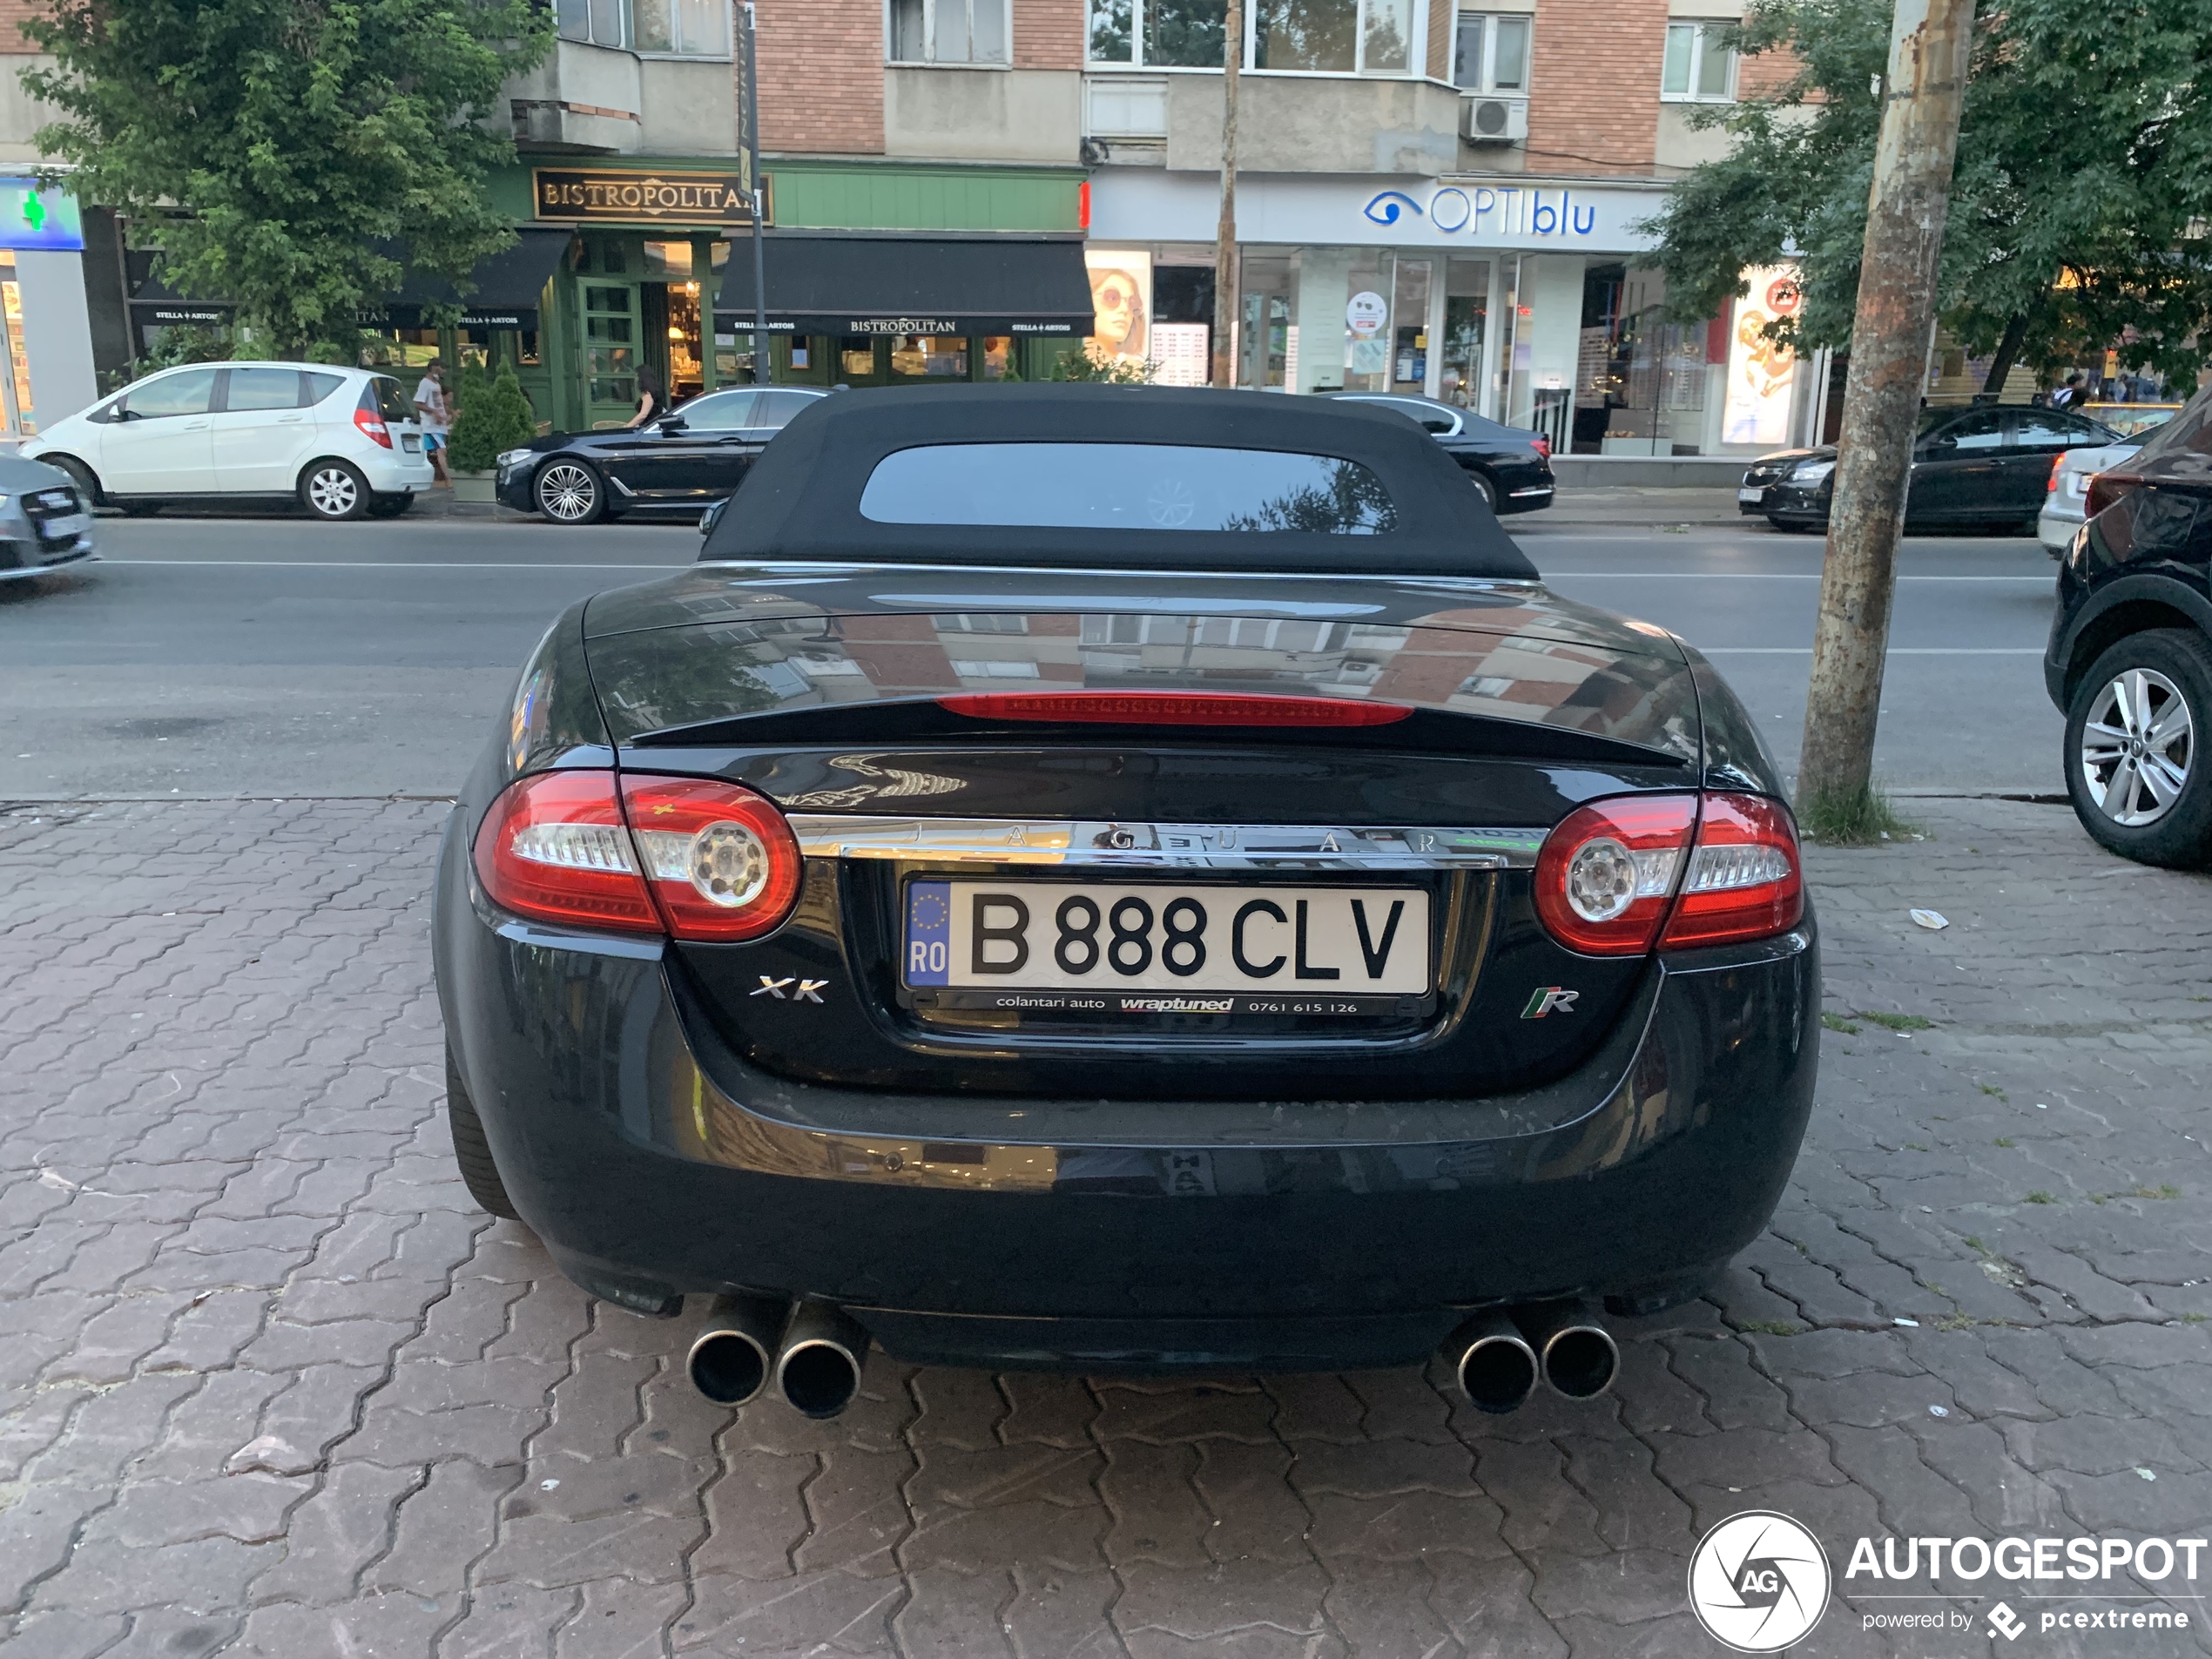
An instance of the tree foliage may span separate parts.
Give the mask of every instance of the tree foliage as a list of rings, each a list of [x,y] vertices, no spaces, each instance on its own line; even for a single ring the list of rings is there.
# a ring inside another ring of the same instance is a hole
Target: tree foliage
[[[502,361],[492,375],[473,368],[463,368],[457,389],[456,413],[448,435],[449,463],[458,471],[489,471],[502,452],[527,444],[536,435],[536,419],[512,363]]]
[[[2125,339],[2124,358],[2192,385],[2212,337],[2212,0],[2121,0],[2087,7],[2072,0],[2003,0],[1979,17],[1938,294],[1938,315],[1970,354],[1993,354],[1993,382],[2016,360],[2046,368]],[[1790,52],[1800,72],[1774,92],[1692,117],[1731,134],[1731,153],[1689,172],[1654,220],[1672,312],[1685,319],[1716,315],[1748,267],[1795,256],[1802,269],[1804,306],[1771,332],[1799,347],[1849,343],[1891,28],[1888,0],[1758,0],[1740,32],[1744,53]]]
[[[240,322],[289,356],[305,354],[315,342],[352,341],[359,312],[392,293],[401,275],[395,243],[418,269],[461,282],[482,258],[512,243],[513,229],[486,199],[485,172],[515,153],[495,112],[501,80],[541,57],[550,40],[549,14],[524,0],[62,0],[24,28],[57,63],[22,75],[26,90],[63,112],[37,135],[42,153],[74,164],[78,193],[131,214],[135,240],[160,246],[162,278],[182,294],[236,301]]]

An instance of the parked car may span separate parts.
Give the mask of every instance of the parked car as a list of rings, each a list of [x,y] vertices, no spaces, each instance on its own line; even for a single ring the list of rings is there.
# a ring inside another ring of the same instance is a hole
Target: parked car
[[[1649,1313],[1694,1296],[1767,1222],[1791,1169],[1813,1095],[1821,977],[1791,813],[1753,722],[1710,664],[1669,633],[1549,593],[1461,470],[1401,418],[1344,402],[1202,390],[1032,385],[851,391],[809,408],[767,448],[687,573],[572,606],[529,661],[444,833],[432,921],[455,1147],[468,1186],[488,1211],[526,1221],[577,1284],[648,1314],[715,1297],[688,1355],[694,1383],[727,1404],[769,1388],[816,1416],[849,1402],[871,1342],[917,1362],[1116,1371],[1413,1365],[1441,1347],[1477,1406],[1510,1411],[1543,1379],[1573,1398],[1605,1388],[1616,1358],[1601,1312]]]
[[[21,452],[66,471],[85,501],[142,515],[176,502],[297,498],[318,519],[340,520],[403,513],[434,481],[412,403],[396,379],[372,370],[296,363],[233,362],[190,365],[157,372],[43,429]]]
[[[2013,530],[2032,527],[2045,502],[2054,455],[2068,448],[2118,442],[2120,435],[2078,414],[2039,407],[1980,405],[1966,408],[1927,408],[1921,412],[1912,461],[1905,521],[1909,529],[1976,526]],[[1758,458],[1743,474],[1737,495],[1741,514],[1764,516],[1778,529],[1804,531],[1825,530],[1832,493],[1837,452],[1833,445],[1784,451]]]
[[[0,582],[32,577],[66,564],[97,557],[91,514],[70,475],[53,466],[10,455],[0,455]]]
[[[2044,505],[2036,522],[2039,540],[2054,558],[2060,557],[2085,521],[2087,491],[2093,477],[2132,458],[2148,440],[2148,433],[2114,444],[2071,448],[2060,452],[2054,458]]]
[[[733,492],[770,439],[798,414],[829,394],[795,387],[745,387],[699,395],[643,427],[544,436],[499,455],[496,490],[502,503],[561,524],[585,524],[630,515],[697,514],[706,505]]]
[[[2091,515],[2060,560],[2057,604],[2045,661],[2046,687],[2067,720],[2062,760],[2070,799],[2085,829],[2105,847],[2144,863],[2198,868],[2212,860],[2212,779],[2201,745],[2212,728],[2212,388],[2206,388],[2128,462],[2096,475],[2089,496]]]
[[[1507,426],[1450,403],[1420,396],[1352,392],[1321,394],[1325,397],[1373,405],[1406,415],[1420,423],[1471,476],[1479,493],[1496,514],[1519,513],[1551,506],[1554,495],[1554,477],[1550,465],[1551,442],[1541,432]]]

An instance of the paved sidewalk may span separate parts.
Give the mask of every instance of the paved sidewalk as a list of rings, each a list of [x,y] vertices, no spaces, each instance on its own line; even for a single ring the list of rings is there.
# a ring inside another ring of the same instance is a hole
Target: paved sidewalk
[[[689,1330],[597,1305],[556,1276],[525,1229],[475,1212],[452,1175],[425,933],[437,805],[300,801],[0,808],[0,1648],[10,1659],[829,1655],[1597,1658],[1717,1654],[1684,1611],[1684,1563],[1703,1527],[1752,1507],[1792,1514],[1840,1552],[1858,1534],[2203,1534],[2212,1513],[2212,880],[2124,865],[2094,850],[2063,808],[2000,802],[1914,803],[1932,841],[1811,856],[1827,939],[1831,1031],[1812,1136],[1776,1224],[1703,1304],[1624,1330],[1625,1372],[1611,1397],[1484,1420],[1411,1372],[1150,1386],[871,1366],[864,1401],[829,1425],[764,1405],[733,1415],[704,1406],[680,1379]],[[1958,1638],[1883,1638],[1844,1601],[1797,1654],[1988,1654],[1982,1598]],[[2199,1600],[2188,1634],[2039,1635],[2021,1653],[2212,1653]],[[1939,934],[1905,919],[1917,904],[1952,919]]]

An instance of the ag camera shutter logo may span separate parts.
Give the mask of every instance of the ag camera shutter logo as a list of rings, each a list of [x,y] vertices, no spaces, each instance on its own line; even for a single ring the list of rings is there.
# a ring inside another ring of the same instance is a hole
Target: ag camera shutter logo
[[[1690,1563],[1688,1589],[1692,1609],[1708,1634],[1738,1652],[1771,1654],[1800,1641],[1818,1622],[1831,1600],[1831,1574],[1824,1548],[1810,1531],[1790,1517],[1774,1512],[1753,1511],[1733,1515],[1715,1526],[1699,1543]]]

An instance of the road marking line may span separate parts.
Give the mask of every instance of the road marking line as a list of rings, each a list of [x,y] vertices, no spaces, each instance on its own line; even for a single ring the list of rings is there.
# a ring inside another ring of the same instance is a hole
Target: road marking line
[[[217,560],[192,558],[145,560],[103,556],[98,562],[103,564],[169,568],[185,567],[325,569],[593,570],[673,570],[691,568],[681,564],[505,562],[462,562]]]

